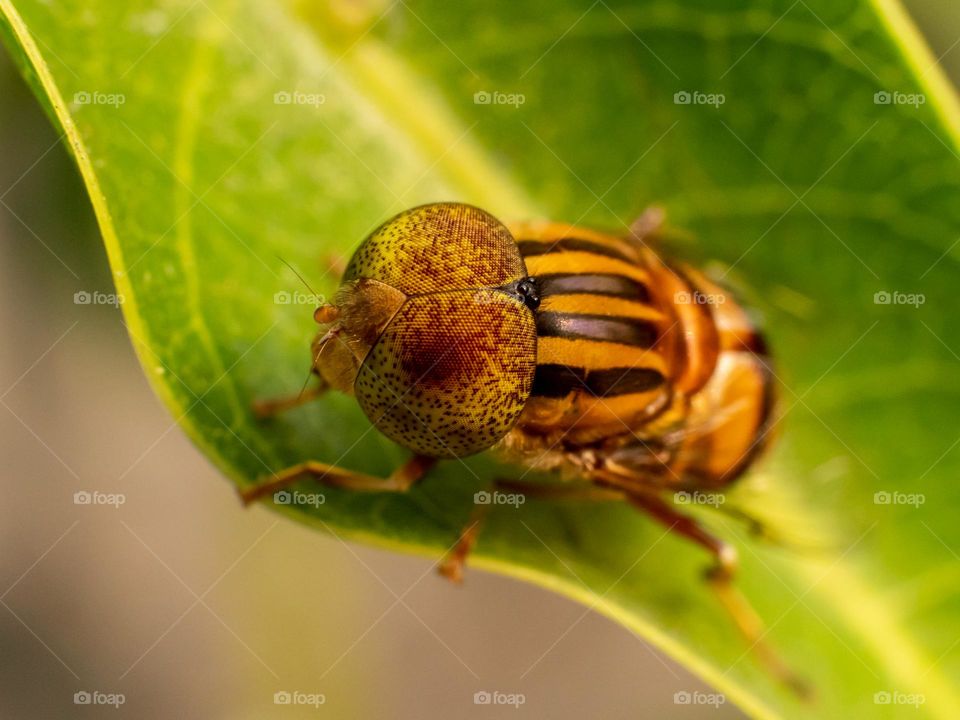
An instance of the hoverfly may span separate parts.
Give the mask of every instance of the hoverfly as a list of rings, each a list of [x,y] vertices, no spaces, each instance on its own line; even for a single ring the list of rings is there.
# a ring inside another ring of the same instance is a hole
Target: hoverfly
[[[353,395],[375,428],[414,454],[387,478],[375,478],[312,460],[298,464],[241,491],[247,503],[307,476],[333,486],[365,491],[405,491],[423,478],[438,459],[463,457],[491,449],[508,463],[556,473],[567,481],[553,484],[497,480],[495,487],[531,496],[623,501],[708,551],[715,561],[706,577],[739,627],[772,671],[800,692],[802,684],[761,641],[762,623],[730,583],[738,561],[735,549],[678,508],[668,494],[723,490],[741,476],[767,445],[776,393],[763,339],[740,305],[696,268],[660,256],[647,245],[662,224],[662,211],[649,209],[623,237],[555,222],[504,224],[484,210],[460,203],[434,203],[410,209],[385,222],[361,243],[346,268],[335,300],[314,311],[320,330],[312,344],[312,370],[320,382],[301,397],[257,403],[261,417],[305,402],[329,389]],[[439,567],[442,574],[458,581],[481,524],[477,515]]]

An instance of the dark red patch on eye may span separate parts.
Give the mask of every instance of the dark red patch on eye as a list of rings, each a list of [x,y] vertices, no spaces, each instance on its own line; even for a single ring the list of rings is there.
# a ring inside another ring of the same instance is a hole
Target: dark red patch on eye
[[[441,387],[479,370],[482,366],[477,354],[482,352],[483,333],[458,333],[456,337],[452,337],[440,328],[423,329],[417,337],[407,338],[401,358],[402,367],[405,375],[415,384],[423,384]]]
[[[404,317],[408,324],[402,332],[399,357],[402,370],[410,384],[420,384],[439,389],[454,389],[461,380],[476,377],[490,370],[491,354],[496,354],[498,343],[509,343],[509,338],[504,336],[502,323],[484,305],[476,305],[465,298],[460,307],[454,309],[438,301],[434,307],[425,307],[415,316]]]
[[[536,332],[532,311],[520,301],[501,292],[472,290],[433,294],[409,299],[392,319],[364,361],[353,388],[363,410],[381,432],[416,452],[437,457],[465,456],[491,447],[512,427],[530,394],[536,362]]]

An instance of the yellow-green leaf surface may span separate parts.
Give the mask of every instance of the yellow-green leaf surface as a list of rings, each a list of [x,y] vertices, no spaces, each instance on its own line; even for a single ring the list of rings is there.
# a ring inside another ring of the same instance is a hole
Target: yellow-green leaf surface
[[[627,507],[536,502],[495,510],[478,546],[473,565],[521,577],[575,598],[647,637],[758,717],[960,717],[960,598],[957,419],[960,324],[957,303],[960,168],[956,101],[899,6],[888,0],[612,0],[308,3],[170,0],[155,2],[0,0],[2,36],[74,153],[95,207],[135,347],[154,386],[189,434],[236,485],[309,457],[376,474],[388,473],[406,454],[372,429],[351,398],[331,396],[265,425],[251,416],[252,399],[297,391],[308,369],[312,306],[276,294],[305,292],[277,255],[297,266],[323,294],[335,288],[334,263],[390,214],[417,203],[450,198],[475,203],[504,218],[544,217],[619,230],[652,201],[665,205],[674,224],[692,231],[676,250],[698,261],[716,261],[762,315],[782,386],[780,437],[774,452],[731,499],[826,547],[811,556],[746,539],[742,527],[713,513],[704,516],[719,533],[736,541],[744,558],[740,585],[770,624],[769,641],[817,687],[817,705],[804,707],[768,678],[699,579],[706,557]],[[285,508],[292,517],[348,537],[436,557],[453,541],[472,509],[472,496],[494,475],[518,475],[482,456],[446,463],[406,497],[327,491],[324,505]]]

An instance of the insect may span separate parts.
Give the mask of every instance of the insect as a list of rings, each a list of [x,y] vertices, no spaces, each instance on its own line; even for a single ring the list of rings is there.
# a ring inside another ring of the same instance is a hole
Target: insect
[[[504,224],[482,209],[460,203],[436,203],[413,208],[388,220],[361,243],[347,266],[335,301],[315,309],[320,329],[311,346],[317,385],[297,398],[257,403],[258,413],[265,416],[307,401],[330,389],[353,395],[376,429],[413,452],[412,458],[384,479],[313,461],[297,464],[241,492],[247,503],[307,476],[333,486],[365,491],[405,491],[423,478],[437,461],[492,450],[510,464],[556,472],[563,481],[552,484],[499,480],[495,487],[531,497],[625,502],[710,552],[714,560],[706,579],[771,671],[798,690],[803,685],[762,641],[762,624],[731,583],[738,560],[734,548],[675,505],[671,493],[721,491],[740,477],[767,445],[776,393],[763,339],[739,304],[697,269],[662,257],[648,246],[661,227],[662,211],[650,209],[622,237],[555,222]],[[443,574],[458,581],[481,524],[477,515],[439,567]]]

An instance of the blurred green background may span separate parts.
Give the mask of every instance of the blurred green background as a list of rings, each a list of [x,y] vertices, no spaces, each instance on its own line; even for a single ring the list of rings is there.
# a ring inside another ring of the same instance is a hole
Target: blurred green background
[[[341,543],[259,509],[242,510],[231,488],[186,439],[151,392],[132,351],[118,311],[111,306],[74,304],[77,291],[113,293],[105,255],[82,184],[59,138],[4,54],[0,53],[0,468],[3,499],[0,516],[0,718],[68,717],[113,711],[75,706],[75,691],[123,692],[127,700],[117,717],[293,717],[318,715],[313,708],[275,706],[276,688],[325,695],[324,717],[604,717],[691,717],[700,712],[719,719],[742,716],[734,707],[692,709],[674,704],[673,693],[710,689],[625,629],[549,592],[474,571],[463,588],[453,588],[433,575],[428,561]],[[913,0],[905,2],[955,83],[960,77],[960,8],[954,0]],[[92,487],[126,496],[123,508],[75,506],[73,492]],[[527,705],[520,708],[475,706],[472,695],[479,690],[525,693]]]

